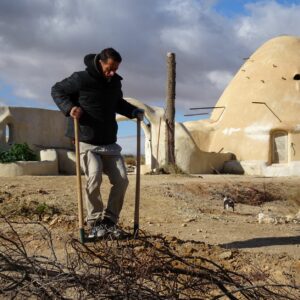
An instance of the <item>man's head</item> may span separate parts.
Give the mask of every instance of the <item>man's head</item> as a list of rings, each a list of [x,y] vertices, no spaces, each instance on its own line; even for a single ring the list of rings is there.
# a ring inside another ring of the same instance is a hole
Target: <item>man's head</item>
[[[100,59],[99,62],[101,66],[103,73],[104,77],[109,78],[113,77],[117,70],[122,60],[121,56],[117,51],[112,48],[107,48],[103,50],[102,50],[99,56]]]

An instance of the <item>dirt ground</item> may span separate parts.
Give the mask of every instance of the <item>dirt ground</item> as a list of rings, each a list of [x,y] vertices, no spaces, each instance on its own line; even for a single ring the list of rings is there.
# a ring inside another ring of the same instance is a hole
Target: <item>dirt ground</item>
[[[187,251],[200,251],[203,256],[212,257],[229,268],[242,271],[248,274],[257,270],[267,276],[271,276],[275,281],[300,285],[300,179],[296,177],[272,178],[249,176],[217,175],[200,175],[196,176],[174,175],[143,175],[141,181],[140,228],[144,231],[169,237],[175,237],[183,241]],[[75,176],[37,177],[0,178],[0,213],[16,220],[23,217],[33,220],[39,220],[51,230],[57,249],[63,253],[63,242],[72,236],[78,236],[77,221],[77,209],[76,180]],[[120,224],[126,229],[133,228],[135,189],[135,175],[129,175],[130,182],[120,220]],[[225,194],[235,200],[235,211],[223,209],[223,198]],[[110,186],[108,179],[104,177],[102,192],[104,203],[107,198]],[[28,229],[24,228],[24,235],[34,234]],[[32,247],[40,247],[37,240]]]

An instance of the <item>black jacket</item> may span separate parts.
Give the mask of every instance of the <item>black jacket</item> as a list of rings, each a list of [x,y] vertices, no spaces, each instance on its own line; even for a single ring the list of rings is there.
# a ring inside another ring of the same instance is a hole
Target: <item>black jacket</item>
[[[80,130],[79,137],[80,141],[96,145],[105,145],[114,143],[117,139],[117,134],[118,126],[116,120],[116,112],[129,118],[133,118],[136,107],[124,100],[121,88],[121,83],[122,77],[116,74],[109,81],[104,77],[98,62],[98,55],[90,54],[84,58],[84,62],[87,67],[85,71],[75,72],[69,77],[57,83],[52,87],[51,94],[57,106],[68,118],[68,124],[66,134],[69,138],[74,138],[73,120],[69,114],[71,110],[74,106],[79,106],[83,109],[83,114],[79,120]]]

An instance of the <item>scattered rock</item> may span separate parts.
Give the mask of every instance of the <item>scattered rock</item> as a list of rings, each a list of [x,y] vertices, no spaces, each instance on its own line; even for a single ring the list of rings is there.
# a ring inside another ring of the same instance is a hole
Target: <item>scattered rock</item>
[[[137,252],[143,252],[145,248],[143,247],[145,246],[138,246],[133,248],[135,249],[134,250]]]
[[[37,192],[40,194],[44,194],[42,195],[49,194],[48,192],[42,189],[38,189]]]
[[[261,212],[261,213],[258,214],[258,220],[259,224],[280,224],[293,223],[297,224],[300,223],[300,218],[298,221],[297,216],[289,215],[284,216],[286,217],[266,214]]]
[[[77,220],[77,216],[73,215],[68,216],[68,215],[64,216],[63,215],[63,220],[66,221],[73,221]]]
[[[258,220],[259,224],[277,224],[278,222],[276,218],[272,216],[270,216],[267,214],[265,214],[261,212],[261,213],[258,214]]]
[[[164,239],[166,239],[166,241],[170,243],[171,242],[173,242],[177,240],[178,239],[174,236],[168,236]]]
[[[186,255],[190,255],[198,251],[196,250],[198,249],[196,249],[190,245],[188,243],[186,246],[185,244],[184,250],[184,254]]]
[[[59,217],[55,217],[49,224],[51,226],[52,226],[59,222]]]
[[[183,227],[187,227],[187,225],[188,224],[184,223],[180,225]]]
[[[98,258],[95,258],[94,261],[95,264],[100,264],[101,262],[102,261]]]
[[[269,271],[270,269],[271,268],[267,265],[266,264],[263,268],[264,271]]]
[[[293,220],[294,218],[294,216],[292,215],[286,215],[286,217],[285,217],[287,222],[289,222]]]
[[[280,270],[275,270],[277,271],[273,272],[273,274],[276,278],[277,277],[281,278],[283,275],[282,271]]]
[[[160,242],[156,242],[154,245],[156,249],[163,249],[164,247],[164,245]]]
[[[193,222],[197,220],[194,218],[189,218],[187,219],[183,222],[188,223]]]
[[[230,259],[234,256],[233,255],[232,251],[228,251],[221,253],[219,256],[220,259]]]
[[[47,215],[43,217],[42,221],[45,222],[47,222],[52,218],[48,215]]]

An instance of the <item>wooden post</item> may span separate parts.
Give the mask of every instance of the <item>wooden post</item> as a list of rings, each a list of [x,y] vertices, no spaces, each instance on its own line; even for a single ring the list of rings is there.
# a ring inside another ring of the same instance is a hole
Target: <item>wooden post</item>
[[[167,55],[167,86],[166,109],[166,114],[165,112],[166,120],[166,138],[165,142],[166,152],[166,163],[168,164],[175,165],[175,122],[174,124],[175,116],[175,102],[176,80],[176,62],[174,53],[169,52]]]

